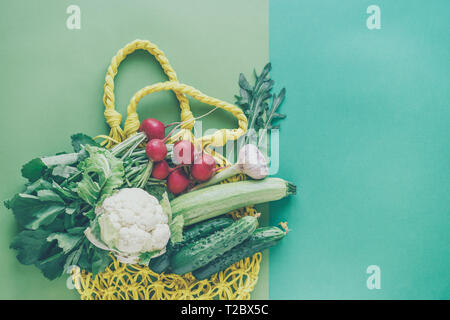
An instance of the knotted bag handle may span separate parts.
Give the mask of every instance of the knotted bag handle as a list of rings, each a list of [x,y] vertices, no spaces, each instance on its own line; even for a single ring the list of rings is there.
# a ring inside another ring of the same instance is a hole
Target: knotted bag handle
[[[208,145],[215,146],[222,146],[229,140],[235,140],[247,132],[247,118],[241,109],[236,106],[212,97],[207,96],[198,90],[190,86],[178,82],[176,74],[165,55],[157,46],[146,40],[135,40],[118,51],[118,52],[112,59],[105,78],[104,93],[103,101],[105,106],[105,117],[107,122],[111,129],[109,137],[112,139],[107,142],[107,147],[113,145],[114,141],[119,142],[129,137],[137,132],[140,124],[137,112],[137,106],[140,100],[145,96],[152,93],[169,90],[175,92],[176,96],[180,103],[182,127],[183,131],[187,131],[192,135],[191,131],[194,125],[194,118],[189,106],[186,94],[203,103],[217,107],[232,113],[237,118],[239,126],[237,129],[221,129],[210,135],[201,137],[197,141],[204,147]],[[142,49],[147,51],[154,56],[160,64],[170,81],[162,82],[147,86],[139,90],[132,98],[127,108],[127,117],[123,131],[120,126],[121,120],[121,114],[115,110],[114,83],[114,78],[117,73],[119,64],[130,54],[138,49]],[[181,132],[181,137],[187,133]]]

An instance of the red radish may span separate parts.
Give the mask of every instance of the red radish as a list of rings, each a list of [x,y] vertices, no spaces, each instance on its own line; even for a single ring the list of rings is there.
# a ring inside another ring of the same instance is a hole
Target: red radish
[[[176,195],[181,193],[185,191],[189,185],[191,183],[186,175],[181,169],[177,169],[171,173],[170,174],[168,178],[167,183],[168,190],[172,193]]]
[[[181,140],[177,142],[176,142],[173,147],[173,155],[172,160],[175,164],[182,165],[189,165],[193,163],[194,161],[194,147],[193,143],[187,140]]]
[[[191,169],[191,173],[192,177],[196,179],[198,181],[203,182],[209,180],[212,176],[215,171],[216,163],[215,159],[210,155],[204,153],[195,159],[195,160],[194,164]]]
[[[167,148],[163,140],[159,139],[152,139],[147,143],[146,148],[146,153],[150,160],[155,161],[155,162],[164,160],[167,154]]]
[[[157,179],[161,180],[165,179],[168,176],[170,172],[170,168],[168,164],[165,160],[164,160],[154,163],[152,171],[151,176]]]
[[[156,119],[152,118],[148,118],[148,119],[143,120],[140,126],[139,131],[143,131],[146,135],[148,139],[148,140],[157,139],[163,139],[165,135],[165,128],[164,124],[160,121]]]
[[[177,129],[185,123],[195,120],[195,119],[190,119],[177,124],[166,137],[164,137],[165,131],[165,127],[161,121],[152,118],[144,120],[140,126],[140,130],[145,132],[148,138],[147,149],[146,149],[148,157],[155,162],[163,160],[167,154],[167,148],[165,143]],[[174,152],[173,152],[176,164],[189,165],[193,163],[194,157],[194,146],[190,141],[182,140],[174,145]],[[209,114],[219,107],[215,107],[214,109],[196,119],[199,119]],[[176,151],[175,149],[175,145],[177,145]]]

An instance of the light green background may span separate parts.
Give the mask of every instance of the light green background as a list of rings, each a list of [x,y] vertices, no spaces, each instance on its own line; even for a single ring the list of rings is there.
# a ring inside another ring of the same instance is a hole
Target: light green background
[[[147,39],[157,44],[166,53],[181,82],[191,85],[213,97],[234,102],[234,94],[238,93],[237,79],[240,71],[250,75],[254,67],[260,69],[268,60],[268,0],[229,1],[192,0],[150,1],[110,1],[68,1],[54,0],[36,1],[10,0],[1,2],[0,9],[1,68],[0,97],[1,114],[0,119],[1,180],[0,199],[10,198],[26,182],[20,176],[20,166],[33,157],[69,150],[69,136],[77,132],[95,135],[108,132],[103,116],[102,96],[105,73],[110,60],[120,47],[137,38]],[[19,265],[9,244],[17,229],[11,212],[0,205],[0,299],[55,299],[78,298],[77,292],[66,289],[66,277],[50,282],[43,277],[36,267]],[[120,67],[116,83],[116,95],[117,109],[123,113],[132,94],[146,85],[165,80],[165,76],[151,56],[139,51],[128,58]],[[164,92],[145,97],[138,106],[141,119],[148,116],[156,117],[166,121],[178,120],[179,109],[173,93]],[[203,125],[210,128],[237,127],[237,122],[228,114],[218,110],[213,116],[204,119]],[[67,30],[66,25],[66,7],[75,3],[81,7],[81,30]],[[268,298],[268,264],[265,258],[254,298]],[[195,115],[204,113],[210,108],[198,103],[191,103]]]
[[[281,167],[279,175],[294,181],[299,185],[299,195],[270,206],[272,222],[288,219],[292,232],[270,252],[270,299],[450,299],[450,63],[450,0],[421,1],[417,0],[301,0],[272,0],[270,4],[270,57],[273,64],[273,77],[279,84],[287,87],[287,99],[281,110],[287,113],[287,119],[281,125]],[[366,8],[372,4],[380,5],[381,13],[381,30],[371,30],[366,28]],[[368,290],[366,286],[366,267],[377,264],[381,269],[381,290]]]

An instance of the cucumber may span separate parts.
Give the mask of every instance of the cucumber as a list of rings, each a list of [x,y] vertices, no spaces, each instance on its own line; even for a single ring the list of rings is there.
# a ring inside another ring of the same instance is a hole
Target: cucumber
[[[151,259],[149,263],[149,268],[155,272],[157,273],[161,273],[165,271],[169,268],[170,264],[170,258],[172,254],[174,249],[172,245],[169,240],[169,242],[166,247],[166,252],[162,255],[158,257]]]
[[[225,228],[229,226],[233,223],[233,219],[229,217],[220,217],[218,218],[214,218],[194,225],[190,227],[183,232],[183,241],[173,245],[169,242],[166,248],[166,253],[160,256],[150,260],[149,266],[153,271],[157,273],[161,273],[167,270],[170,266],[170,260],[171,256],[184,246],[203,237],[213,234],[215,232]]]
[[[176,244],[176,247],[180,247],[186,245],[187,243],[195,241],[201,238],[212,234],[217,231],[221,230],[229,226],[234,222],[232,218],[228,217],[218,217],[220,218],[215,218],[193,225],[186,229],[183,233],[183,242]]]
[[[286,234],[278,227],[262,227],[264,228],[259,228],[245,241],[217,258],[206,265],[198,269],[193,271],[193,274],[196,279],[201,280],[209,278],[214,274],[223,270],[235,263],[258,252],[262,251],[278,243]]]
[[[256,230],[257,224],[257,218],[252,216],[245,216],[222,230],[189,244],[172,256],[171,263],[172,271],[177,274],[184,274],[195,270],[205,265],[244,241]]]

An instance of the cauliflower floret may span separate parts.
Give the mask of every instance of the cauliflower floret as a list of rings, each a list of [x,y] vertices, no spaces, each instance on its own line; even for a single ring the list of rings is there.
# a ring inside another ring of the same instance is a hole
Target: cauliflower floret
[[[124,188],[104,200],[101,206],[98,206],[95,210],[100,228],[100,235],[103,242],[111,248],[113,248],[128,255],[138,255],[141,253],[164,249],[170,238],[170,230],[168,224],[168,217],[164,212],[161,206],[156,198],[140,188]]]

